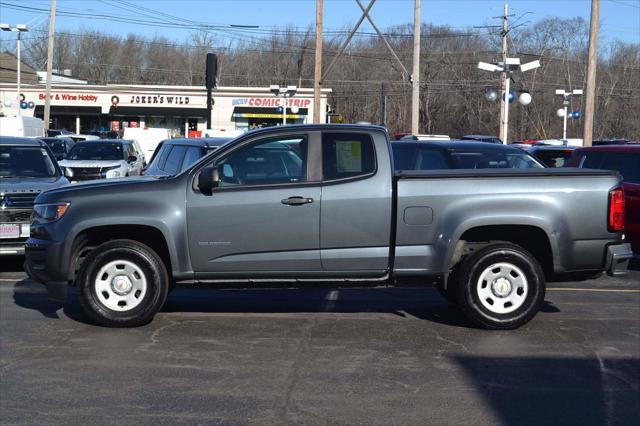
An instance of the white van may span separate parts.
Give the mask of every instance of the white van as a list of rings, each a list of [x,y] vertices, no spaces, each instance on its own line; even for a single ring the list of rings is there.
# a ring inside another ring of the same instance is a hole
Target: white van
[[[8,117],[0,117],[0,136],[31,137],[45,137],[44,121],[40,118],[25,116],[10,116]]]
[[[544,145],[559,146],[582,147],[584,144],[583,139],[579,138],[569,138],[567,139],[552,139],[540,140],[533,144],[536,145]]]
[[[156,148],[161,141],[171,139],[171,130],[163,128],[135,128],[129,127],[124,129],[123,139],[128,139],[135,140],[140,146],[146,163],[149,162]]]
[[[202,137],[208,138],[219,137],[227,137],[234,138],[243,134],[244,130],[232,128],[219,127],[221,128],[209,129],[203,130]]]

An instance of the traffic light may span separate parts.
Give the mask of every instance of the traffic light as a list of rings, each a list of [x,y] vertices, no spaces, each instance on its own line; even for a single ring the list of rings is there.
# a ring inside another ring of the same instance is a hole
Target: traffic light
[[[217,83],[217,55],[212,53],[208,53],[206,60],[206,85],[207,89],[212,89],[216,87]]]

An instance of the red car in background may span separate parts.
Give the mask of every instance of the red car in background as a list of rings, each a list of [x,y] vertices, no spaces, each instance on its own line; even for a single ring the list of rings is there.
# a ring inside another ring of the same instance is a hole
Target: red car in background
[[[625,196],[625,233],[629,239],[636,257],[640,257],[640,145],[613,145],[579,148],[574,151],[570,159],[565,163],[565,167],[572,167],[613,170],[619,171],[622,176]]]

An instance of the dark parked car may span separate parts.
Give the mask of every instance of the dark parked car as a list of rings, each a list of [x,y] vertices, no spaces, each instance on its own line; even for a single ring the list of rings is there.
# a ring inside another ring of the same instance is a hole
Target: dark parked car
[[[45,143],[37,139],[10,137],[0,137],[0,255],[15,255],[24,253],[24,245],[30,234],[30,219],[35,198],[42,192],[51,189],[57,188],[68,183],[50,150]],[[59,209],[66,209],[62,205]]]
[[[144,170],[142,174],[155,177],[172,176],[182,171],[202,157],[216,149],[232,139],[219,137],[217,138],[181,138],[171,139],[160,142],[153,155],[149,164]]]
[[[452,169],[490,169],[513,168],[518,169],[543,168],[543,165],[526,152],[519,148],[498,144],[482,144],[477,142],[465,141],[435,142],[436,141],[424,142],[395,141],[391,144],[394,156],[394,170],[429,170]]]
[[[629,143],[629,141],[625,139],[602,139],[598,140],[593,140],[592,144],[593,146],[614,145],[624,145],[628,143]]]
[[[55,137],[39,138],[39,139],[46,143],[51,150],[58,161],[64,160],[71,149],[76,143],[70,138],[63,137],[57,136],[59,137]]]
[[[497,136],[483,135],[479,135],[473,134],[475,135],[466,135],[461,138],[463,140],[473,140],[481,142],[498,144],[502,144],[502,140],[498,137]]]
[[[557,146],[536,145],[525,148],[526,151],[540,161],[547,167],[555,168],[564,166],[566,162],[571,156],[576,147],[568,146]]]
[[[632,245],[636,257],[640,257],[640,145],[615,145],[579,148],[575,150],[566,166],[571,167],[612,170],[619,171],[623,178],[625,217],[625,231]]]

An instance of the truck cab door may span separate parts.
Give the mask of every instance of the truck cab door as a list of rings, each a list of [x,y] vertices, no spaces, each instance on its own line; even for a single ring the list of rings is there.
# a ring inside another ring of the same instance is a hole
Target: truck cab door
[[[200,279],[256,277],[261,278],[314,275],[320,272],[319,233],[321,185],[318,177],[314,182],[309,163],[309,136],[305,131],[294,135],[289,132],[280,136],[262,136],[244,143],[225,152],[204,166],[214,166],[219,172],[219,185],[210,196],[200,193],[195,185],[187,190],[188,242],[193,269]],[[197,170],[192,179],[197,182]]]
[[[381,276],[388,270],[391,235],[392,205],[392,182],[391,161],[388,144],[385,133],[355,131],[327,131],[322,133],[322,172],[323,176],[322,201],[320,220],[320,242],[322,267],[325,274],[340,276]]]

